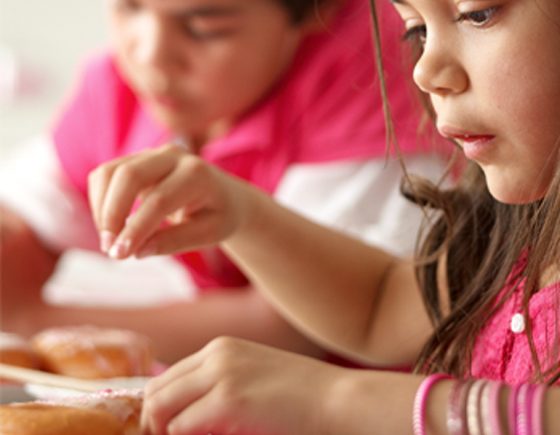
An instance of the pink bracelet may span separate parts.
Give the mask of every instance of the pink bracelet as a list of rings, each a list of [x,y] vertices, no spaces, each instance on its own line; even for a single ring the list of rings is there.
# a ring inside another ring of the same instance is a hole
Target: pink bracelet
[[[492,430],[490,423],[490,411],[491,407],[490,399],[493,387],[495,382],[491,381],[487,381],[481,393],[480,409],[481,433],[485,435],[489,435],[495,433]]]
[[[488,432],[495,435],[499,435],[503,434],[501,423],[500,400],[500,394],[503,384],[499,382],[494,382],[490,385],[489,402],[489,408],[488,413],[490,432]]]
[[[452,387],[449,397],[447,408],[447,430],[450,435],[463,435],[465,431],[466,418],[463,414],[464,409],[463,402],[466,402],[466,398],[472,381],[455,381]]]
[[[518,435],[516,431],[517,423],[516,418],[518,411],[518,403],[517,398],[519,389],[521,385],[511,386],[510,389],[508,401],[508,427],[509,433],[514,435]]]
[[[531,423],[532,435],[543,435],[543,403],[544,395],[547,389],[546,385],[537,385],[533,393],[532,406],[531,414],[532,413]]]
[[[413,430],[415,435],[426,435],[426,430],[425,417],[427,401],[428,396],[431,390],[438,381],[452,378],[448,375],[444,374],[432,374],[425,378],[420,385],[415,395],[413,407]]]
[[[515,435],[530,435],[527,430],[530,419],[530,412],[529,405],[531,400],[532,394],[532,386],[529,384],[522,384],[517,391],[515,414],[515,420],[516,424],[514,432]]]
[[[481,402],[482,396],[481,394],[488,381],[481,379],[477,379],[472,385],[468,393],[466,406],[467,426],[467,433],[470,435],[482,435],[483,433],[481,426]]]

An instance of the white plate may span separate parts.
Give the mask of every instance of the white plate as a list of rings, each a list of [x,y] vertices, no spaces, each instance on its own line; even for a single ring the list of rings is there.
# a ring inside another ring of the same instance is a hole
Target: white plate
[[[36,398],[25,391],[24,387],[17,385],[0,385],[0,403],[2,404],[16,402],[25,402],[30,401]]]
[[[86,394],[82,391],[36,384],[25,384],[24,388],[25,392],[32,396],[33,398],[43,400],[53,400],[62,398],[79,396]],[[104,379],[102,382],[107,385],[108,389],[142,389],[150,377],[120,377],[116,378]]]

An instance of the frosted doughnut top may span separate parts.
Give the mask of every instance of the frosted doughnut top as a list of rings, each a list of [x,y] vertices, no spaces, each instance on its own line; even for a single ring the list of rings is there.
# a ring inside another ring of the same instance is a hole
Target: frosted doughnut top
[[[15,349],[30,350],[30,346],[25,339],[16,334],[4,332],[0,332],[0,350]]]

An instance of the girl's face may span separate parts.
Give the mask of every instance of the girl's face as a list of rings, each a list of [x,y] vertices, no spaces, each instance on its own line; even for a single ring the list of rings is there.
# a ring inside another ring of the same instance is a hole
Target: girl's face
[[[495,198],[506,203],[526,203],[544,197],[558,163],[558,143],[560,135],[560,2],[556,0],[394,0],[395,6],[405,22],[407,39],[418,39],[424,49],[414,69],[414,82],[429,95],[437,116],[437,127],[442,135],[456,140],[468,158],[477,162],[483,168],[490,191]]]
[[[119,67],[131,86],[140,95],[149,111],[162,123],[177,134],[204,141],[219,133],[266,94],[288,68],[307,28],[305,24],[296,26],[290,20],[289,14],[277,1],[269,0],[108,0],[113,43]]]

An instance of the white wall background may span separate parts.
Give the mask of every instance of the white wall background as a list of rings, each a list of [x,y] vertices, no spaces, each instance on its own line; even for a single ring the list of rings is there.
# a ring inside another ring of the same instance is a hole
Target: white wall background
[[[29,136],[44,131],[49,125],[58,106],[75,79],[78,66],[87,54],[104,46],[107,39],[103,0],[0,0],[0,157],[12,150]]]

